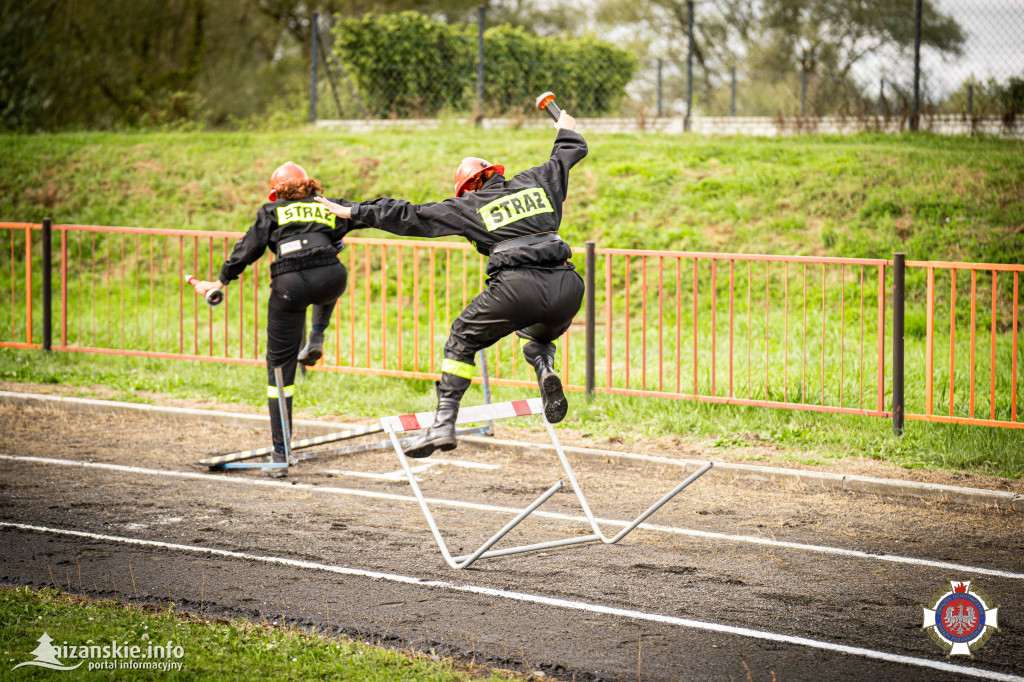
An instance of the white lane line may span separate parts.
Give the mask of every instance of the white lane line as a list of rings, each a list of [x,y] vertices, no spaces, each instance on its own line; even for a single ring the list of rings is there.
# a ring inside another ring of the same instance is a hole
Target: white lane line
[[[752,536],[743,536],[643,523],[637,527],[650,531],[707,539],[759,545],[846,557],[952,570],[965,574],[987,575],[1024,581],[1024,573],[1019,573],[897,555],[879,554],[835,547],[782,541]],[[98,469],[128,473],[195,479],[219,483],[277,487],[405,502],[418,505],[416,497],[387,493],[289,482],[269,479],[237,478],[211,474],[152,469],[122,465],[0,454],[0,460],[6,460]],[[426,498],[429,504],[515,515],[522,511],[518,509],[438,498]],[[532,515],[551,519],[589,524],[585,517],[546,511],[538,509]],[[631,522],[612,519],[596,518],[601,525],[625,527]]]
[[[501,468],[500,465],[487,464],[469,461],[453,460],[449,460],[441,458],[431,458],[434,464],[444,464],[459,467],[480,469],[489,470],[496,470]]]
[[[437,458],[410,469],[414,474],[429,470],[439,465],[449,465],[457,467],[496,470],[501,466],[465,461],[456,461]],[[398,470],[382,474],[344,470],[325,470],[324,473],[389,481],[395,481],[404,479],[406,474],[402,468]]]
[[[807,647],[894,663],[938,670],[986,679],[1010,682],[1024,682],[1024,677],[926,659],[801,637],[751,629],[583,602],[472,585],[459,585],[447,582],[284,558],[258,555],[221,549],[99,534],[0,521],[0,527],[85,538],[89,539],[207,554],[334,573],[476,594],[567,609],[621,617]]]

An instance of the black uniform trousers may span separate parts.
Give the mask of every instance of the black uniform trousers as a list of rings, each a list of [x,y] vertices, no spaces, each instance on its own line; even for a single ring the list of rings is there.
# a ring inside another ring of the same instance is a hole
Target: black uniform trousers
[[[347,269],[339,262],[334,264],[279,274],[273,278],[268,306],[267,337],[268,405],[270,409],[271,425],[274,443],[283,445],[284,439],[278,402],[274,368],[281,366],[289,416],[291,418],[291,398],[298,354],[304,341],[304,326],[307,306],[332,306],[345,290],[347,281]]]
[[[475,354],[513,332],[530,342],[523,348],[526,359],[533,365],[538,354],[554,357],[554,341],[568,329],[582,302],[585,288],[582,278],[573,269],[551,269],[514,268],[499,271],[490,281],[488,285],[466,308],[453,323],[444,351],[445,358],[473,366]]]

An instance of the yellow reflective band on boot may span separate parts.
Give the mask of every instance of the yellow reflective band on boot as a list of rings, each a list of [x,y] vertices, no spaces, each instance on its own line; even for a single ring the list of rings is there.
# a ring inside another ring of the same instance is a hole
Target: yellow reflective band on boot
[[[270,398],[278,398],[278,392],[276,386],[267,386],[267,396]],[[284,393],[285,397],[291,397],[294,385],[284,386]]]
[[[456,360],[448,358],[444,358],[441,369],[442,373],[447,373],[467,379],[472,379],[475,371],[475,366]]]

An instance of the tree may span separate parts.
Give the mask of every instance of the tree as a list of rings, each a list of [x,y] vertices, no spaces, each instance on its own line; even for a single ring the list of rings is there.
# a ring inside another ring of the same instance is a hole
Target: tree
[[[878,53],[887,48],[906,49],[913,45],[915,29],[913,4],[908,1],[897,7],[888,0],[765,0],[761,23],[765,38],[762,59],[766,65],[789,66],[796,64],[808,72],[822,64],[841,77],[849,75],[851,68],[866,57]],[[946,53],[959,55],[965,38],[962,28],[950,17],[939,14],[930,1],[923,2],[922,29],[922,44]]]
[[[324,15],[417,9],[430,13],[465,12],[476,3],[466,0],[444,3],[420,0],[125,0],[105,0],[101,3],[66,0],[23,0],[0,4],[0,42],[4,47],[0,62],[0,128],[26,130],[78,127],[102,128],[142,125],[219,125],[258,118],[270,110],[290,112],[294,123],[304,120],[309,79],[310,21],[314,9]]]
[[[832,88],[819,92],[820,101],[833,103],[837,91],[858,89],[852,78],[852,70],[867,58],[890,51],[905,52],[914,41],[914,6],[910,0],[895,4],[887,0],[720,0],[695,3],[694,36],[695,85],[709,89],[725,82],[731,66],[739,67],[764,87],[802,73],[830,81]],[[597,17],[606,27],[629,26],[634,35],[643,36],[632,43],[652,56],[664,58],[683,68],[687,51],[688,4],[686,0],[600,0]],[[922,44],[949,55],[958,55],[966,38],[963,30],[954,19],[937,11],[933,0],[923,0]]]

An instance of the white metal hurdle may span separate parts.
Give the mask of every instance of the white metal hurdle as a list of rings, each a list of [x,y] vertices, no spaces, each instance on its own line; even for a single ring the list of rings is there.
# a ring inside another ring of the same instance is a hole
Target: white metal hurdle
[[[380,423],[389,437],[430,529],[446,562],[454,569],[466,568],[480,558],[489,558],[595,542],[616,544],[656,511],[711,468],[713,463],[707,462],[647,509],[618,533],[610,538],[602,533],[570,465],[553,427],[543,416],[542,399],[533,399],[464,407],[459,410],[456,424],[490,421],[521,416],[541,415],[560,462],[594,532],[587,535],[490,551],[490,548],[564,486],[561,480],[547,490],[471,554],[452,557],[419,487],[397,434],[402,432],[428,428],[433,423],[434,413],[428,412],[384,417]]]

